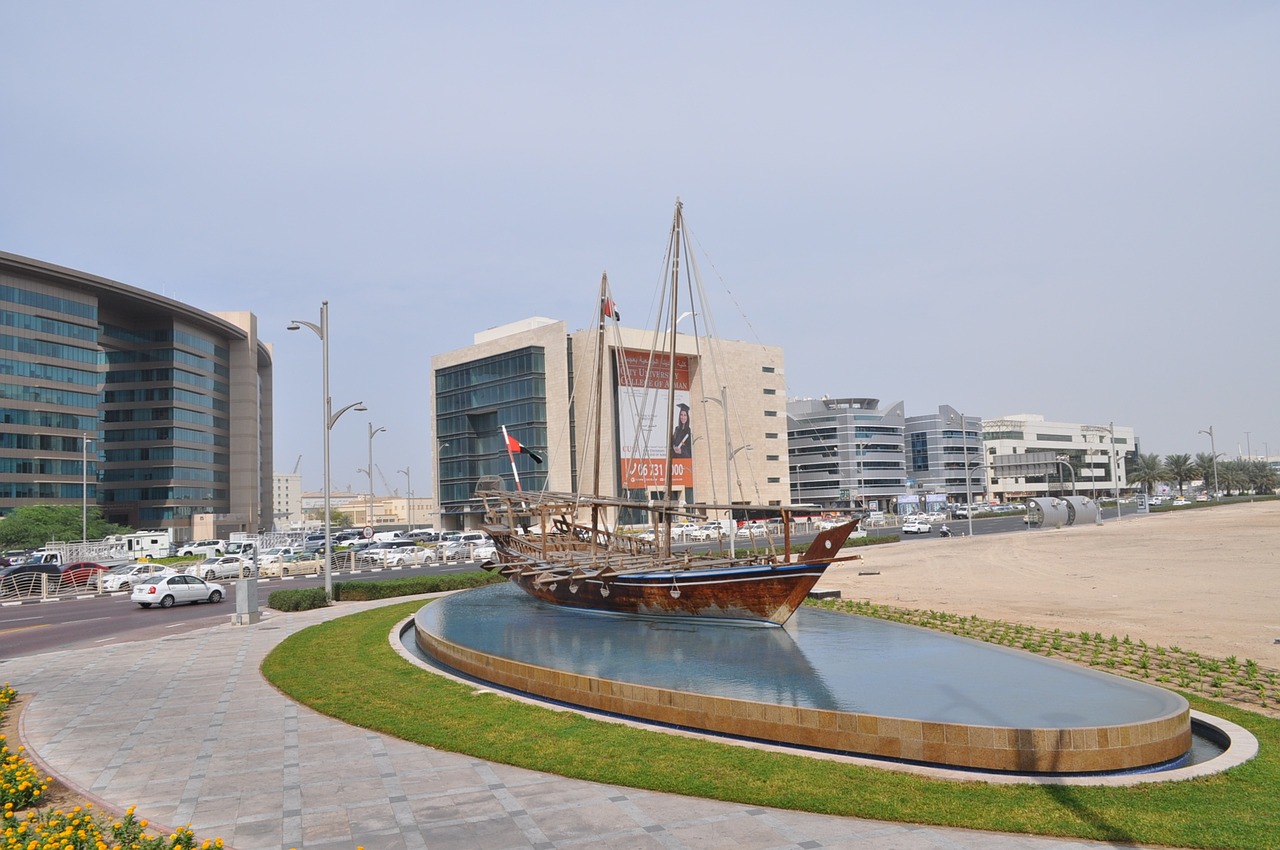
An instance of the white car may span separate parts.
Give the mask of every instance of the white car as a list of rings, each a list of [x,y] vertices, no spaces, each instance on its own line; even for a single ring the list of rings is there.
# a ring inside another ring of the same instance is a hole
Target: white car
[[[207,581],[211,581],[219,578],[229,578],[233,579],[241,577],[246,562],[238,556],[209,557],[196,564],[189,566],[183,571],[187,574],[200,577]]]
[[[743,537],[749,537],[759,535],[765,535],[767,531],[766,523],[762,521],[749,521],[740,526],[736,532],[736,536]]]
[[[222,601],[225,595],[222,585],[205,581],[197,577],[184,574],[152,576],[134,586],[130,599],[144,608],[150,608],[153,604],[163,608],[168,608],[179,602],[195,604],[201,602],[217,603]]]
[[[723,538],[725,534],[723,527],[718,524],[706,524],[697,527],[686,534],[690,540],[704,541],[707,540],[715,540]]]
[[[138,562],[116,567],[98,576],[98,589],[109,592],[129,588],[146,579],[156,575],[175,575],[176,571],[164,565],[153,562]]]
[[[902,534],[917,533],[929,534],[932,530],[930,523],[922,519],[910,519],[903,523],[901,530]]]
[[[1186,506],[1191,504],[1190,501],[1182,497],[1178,497],[1171,502],[1171,505],[1176,506]]]
[[[226,551],[227,546],[226,541],[219,539],[209,539],[183,544],[178,550],[178,557],[201,556],[211,558],[223,555]]]

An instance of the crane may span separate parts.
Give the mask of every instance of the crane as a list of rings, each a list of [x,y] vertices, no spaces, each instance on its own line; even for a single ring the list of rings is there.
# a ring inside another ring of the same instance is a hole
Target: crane
[[[388,493],[398,497],[398,489],[393,489],[389,483],[379,465],[375,463],[374,465]]]
[[[298,472],[303,455],[299,454],[292,473],[296,475]]]

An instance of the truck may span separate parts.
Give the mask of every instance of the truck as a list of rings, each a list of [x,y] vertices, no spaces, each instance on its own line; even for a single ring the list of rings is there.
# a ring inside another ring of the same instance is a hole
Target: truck
[[[246,560],[252,560],[256,544],[254,540],[240,540],[232,539],[226,543],[224,554],[229,555],[236,555]]]
[[[111,535],[103,539],[105,543],[112,544],[118,553],[117,557],[132,560],[147,558],[169,557],[175,549],[171,530],[163,529],[137,532],[119,535]]]

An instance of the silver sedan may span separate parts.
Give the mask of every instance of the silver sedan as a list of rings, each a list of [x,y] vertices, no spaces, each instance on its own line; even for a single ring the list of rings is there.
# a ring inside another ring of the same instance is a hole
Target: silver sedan
[[[153,604],[163,608],[168,608],[179,602],[190,603],[206,602],[215,603],[221,602],[225,595],[222,585],[205,581],[195,576],[179,574],[153,577],[134,585],[131,595],[131,601],[138,603],[142,608],[150,608]]]

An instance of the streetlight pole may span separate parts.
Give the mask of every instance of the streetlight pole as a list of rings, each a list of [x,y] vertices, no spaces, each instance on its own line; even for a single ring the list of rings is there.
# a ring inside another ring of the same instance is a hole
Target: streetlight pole
[[[732,509],[730,509],[730,518],[732,527],[729,531],[730,545],[730,553],[731,561],[736,555],[736,534],[737,530],[736,525],[732,521]],[[752,446],[748,444],[737,448],[730,452],[727,459],[729,466],[727,473],[732,475],[733,463],[737,453],[746,450],[752,450]],[[732,504],[732,490],[730,482],[726,481],[726,485],[729,489],[729,503]],[[737,481],[741,492],[741,480]]]
[[[402,470],[397,470],[401,474],[405,474],[407,481],[407,514],[409,529],[411,532],[413,529],[413,495],[411,479],[411,472],[408,466]]]
[[[1071,493],[1074,497],[1076,494],[1076,490],[1074,474],[1074,470],[1069,461],[1069,457],[1065,455],[1059,455],[1054,458],[1061,466],[1065,467],[1070,474],[1071,480]]]
[[[968,537],[973,538],[973,527],[972,523],[974,510],[972,499],[971,475],[972,471],[967,450],[967,423],[965,414],[958,412],[962,433],[962,443],[963,465],[966,489]]]
[[[85,431],[82,436],[82,533],[81,542],[87,542],[87,510],[88,506],[87,491],[87,448],[91,440]]]
[[[445,530],[445,511],[442,487],[443,477],[443,451],[451,445],[448,441],[443,442],[437,441],[437,448],[436,456],[437,466],[437,471],[435,484],[437,505],[439,516],[439,520],[440,526],[437,533],[442,534]]]
[[[286,329],[292,331],[307,327],[320,338],[322,346],[322,386],[324,419],[323,442],[323,502],[325,535],[324,548],[324,586],[327,599],[332,600],[332,564],[331,513],[330,431],[340,416],[351,409],[366,410],[362,401],[344,407],[335,414],[332,413],[332,402],[329,389],[329,356],[328,303],[326,299],[321,305],[320,324],[294,319]]]
[[[369,442],[368,459],[369,496],[368,525],[372,528],[374,520],[374,511],[373,507],[374,501],[373,458],[373,439],[377,434],[388,430],[384,427],[375,428],[370,421],[368,426],[369,430],[368,437]]]
[[[1211,442],[1211,448],[1213,465],[1214,483],[1214,494],[1213,499],[1217,499],[1220,491],[1219,490],[1217,466],[1216,462],[1217,458],[1216,445],[1213,426],[1212,425],[1206,430],[1200,429],[1197,433],[1209,435]]]

